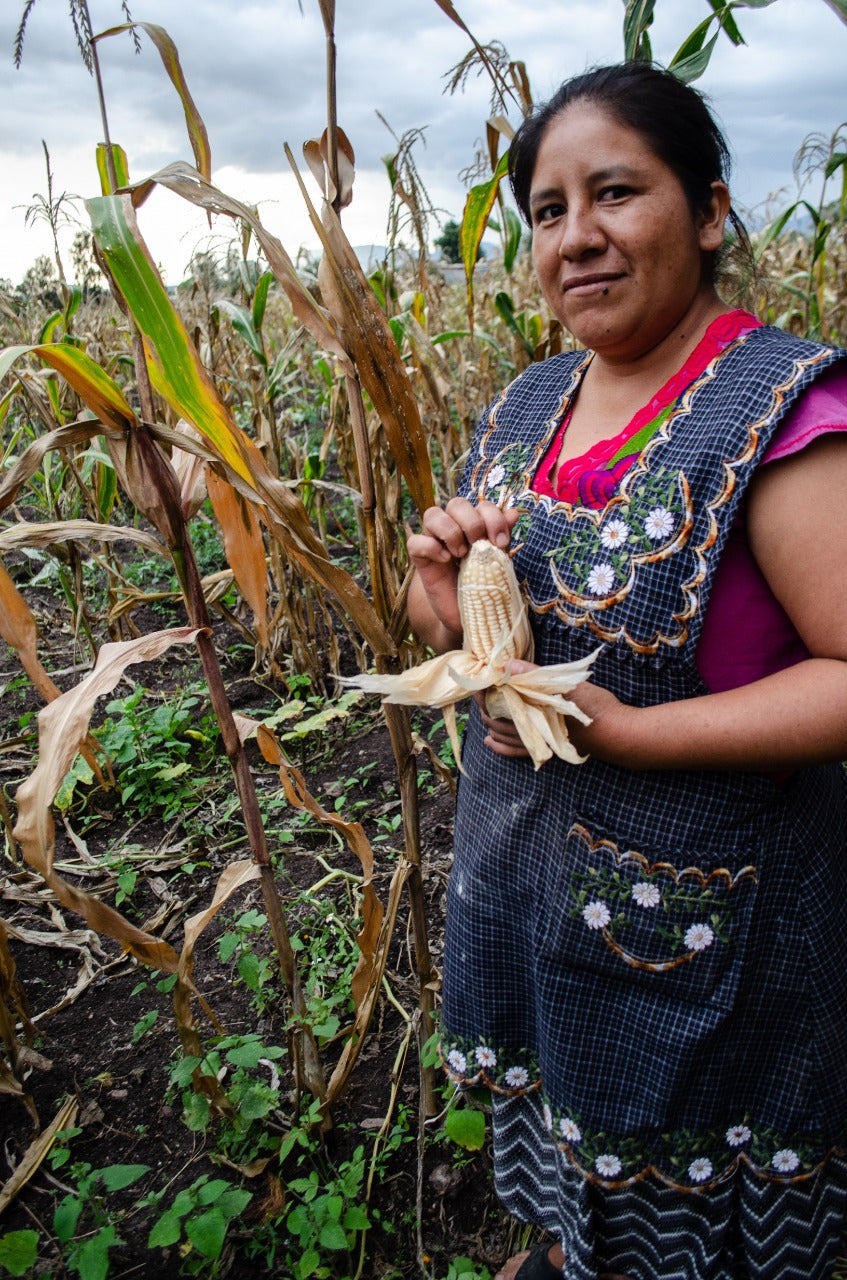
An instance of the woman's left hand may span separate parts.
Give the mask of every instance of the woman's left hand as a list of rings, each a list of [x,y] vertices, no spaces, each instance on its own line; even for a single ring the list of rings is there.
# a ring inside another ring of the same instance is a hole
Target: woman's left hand
[[[633,710],[622,703],[611,693],[589,681],[577,687],[567,698],[593,719],[587,727],[574,718],[567,718],[568,735],[579,754],[608,758],[613,755],[621,719]],[[474,698],[479,707],[486,732],[484,743],[497,754],[513,758],[527,757],[528,753],[512,719],[492,718],[486,709],[485,691],[475,693]],[[510,674],[516,675],[536,669],[538,664],[514,659],[509,666]]]

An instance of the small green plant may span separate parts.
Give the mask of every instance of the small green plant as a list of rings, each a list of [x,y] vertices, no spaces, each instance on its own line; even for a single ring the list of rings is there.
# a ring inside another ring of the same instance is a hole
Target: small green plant
[[[180,1243],[182,1259],[180,1275],[217,1275],[219,1261],[227,1234],[232,1224],[243,1212],[252,1197],[252,1192],[235,1187],[224,1179],[212,1179],[203,1174],[189,1187],[179,1192],[169,1207],[162,1212],[153,1225],[148,1236],[148,1248],[165,1247]],[[161,1193],[147,1198],[147,1205],[158,1205],[163,1197]]]
[[[39,1238],[38,1232],[31,1230],[19,1230],[6,1233],[0,1239],[0,1271],[4,1271],[15,1278],[26,1275],[34,1265],[37,1257]]]
[[[145,701],[147,691],[137,686],[129,696],[107,703],[107,718],[97,732],[98,741],[118,771],[122,805],[143,817],[155,813],[167,822],[196,802],[198,784],[204,772],[212,767],[218,736],[217,727],[210,712],[195,718],[194,709],[200,705],[200,698],[189,691],[178,693],[154,706]]]
[[[109,1251],[123,1242],[117,1232],[115,1206],[105,1203],[109,1193],[122,1190],[136,1183],[149,1172],[149,1166],[141,1164],[125,1164],[94,1168],[87,1162],[71,1162],[68,1141],[80,1133],[81,1129],[69,1129],[56,1134],[60,1142],[49,1157],[54,1170],[62,1169],[63,1182],[71,1188],[57,1204],[53,1214],[53,1232],[63,1251],[64,1262],[69,1271],[84,1280],[105,1280],[110,1266]]]
[[[210,1127],[212,1116],[208,1098],[192,1088],[196,1071],[222,1082],[230,1110],[229,1114],[221,1118],[217,1134],[217,1145],[229,1160],[242,1164],[271,1153],[280,1147],[283,1125],[277,1114],[280,1110],[282,1085],[277,1063],[287,1052],[282,1047],[264,1044],[257,1033],[218,1037],[203,1058],[189,1055],[177,1060],[170,1069],[171,1087],[180,1092],[183,1105],[183,1119],[189,1130],[202,1132]]]

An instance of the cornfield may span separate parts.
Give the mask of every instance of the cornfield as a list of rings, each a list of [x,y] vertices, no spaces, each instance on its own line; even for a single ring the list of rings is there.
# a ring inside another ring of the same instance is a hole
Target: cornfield
[[[500,188],[509,136],[533,100],[527,68],[470,37],[468,62],[489,74],[499,108],[488,123],[488,169],[470,189],[460,237],[461,279],[428,256],[434,218],[415,166],[415,137],[396,140],[387,259],[366,275],[343,231],[356,160],[329,101],[327,130],[303,148],[307,177],[290,154],[322,250],[319,262],[291,255],[251,209],[212,185],[210,142],[167,32],[140,21],[93,36],[85,0],[71,3],[83,50],[95,70],[120,30],[152,41],[183,107],[194,163],[175,162],[139,183],[109,132],[97,152],[103,193],[86,202],[92,232],[75,285],[59,270],[1,299],[0,632],[5,648],[2,791],[4,910],[0,925],[0,1090],[19,1117],[16,1156],[0,1196],[19,1215],[0,1243],[0,1265],[12,1274],[109,1275],[131,1218],[143,1221],[150,1274],[246,1274],[247,1267],[285,1276],[487,1276],[507,1228],[462,1271],[429,1253],[424,1197],[436,1193],[443,1217],[462,1159],[486,1178],[481,1104],[443,1097],[431,1047],[437,994],[441,874],[428,865],[421,797],[448,796],[454,773],[449,743],[430,719],[341,690],[337,679],[364,670],[393,674],[424,657],[408,630],[406,537],[423,509],[452,495],[480,408],[522,369],[570,342],[537,294],[525,237]],[[96,1092],[78,1063],[61,1098],[50,1091],[50,1017],[84,1003],[112,975],[167,997],[135,1023],[127,1002],[125,1034],[167,1063],[168,1107],[217,1154],[218,1170],[155,1173],[142,1163],[93,1167],[84,1141]],[[808,138],[797,158],[798,199],[753,237],[754,276],[728,246],[723,293],[768,321],[831,343],[847,342],[847,125],[830,138]],[[167,188],[233,227],[225,252],[196,256],[190,276],[173,294],[163,287],[135,218],[152,183]],[[405,1144],[413,1154],[411,1245],[391,1259],[391,1224],[375,1216],[376,1188]],[[344,1147],[336,1136],[387,1019],[394,1019],[380,1114]],[[368,738],[382,715],[395,777],[333,776],[328,759],[345,739]],[[27,972],[34,953],[71,958],[45,1009],[35,1000]],[[232,1028],[214,1000],[232,983],[243,989],[248,1020]],[[56,1198],[48,1226],[20,1202],[30,1179]],[[646,31],[627,5],[626,56],[643,56]],[[435,1119],[444,1110],[456,1160],[438,1156]],[[333,3],[321,0],[330,80],[333,84]],[[494,223],[502,252],[476,264],[482,234]],[[447,19],[464,26],[449,0],[437,0]],[[172,1018],[174,1043],[154,1030]]]

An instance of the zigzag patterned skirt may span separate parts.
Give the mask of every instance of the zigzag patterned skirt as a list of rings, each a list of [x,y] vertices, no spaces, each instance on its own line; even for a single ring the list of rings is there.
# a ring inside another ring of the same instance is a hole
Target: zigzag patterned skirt
[[[553,1140],[545,1124],[537,1093],[513,1098],[493,1095],[496,1193],[515,1218],[538,1225],[562,1245],[566,1257],[565,1280],[597,1280],[598,1272],[613,1271],[639,1280],[830,1280],[838,1256],[847,1252],[841,1237],[847,1200],[847,1160],[832,1158],[819,1174],[787,1185],[758,1178],[741,1165],[728,1180],[709,1191],[680,1192],[648,1179],[622,1190],[609,1190],[585,1180]]]

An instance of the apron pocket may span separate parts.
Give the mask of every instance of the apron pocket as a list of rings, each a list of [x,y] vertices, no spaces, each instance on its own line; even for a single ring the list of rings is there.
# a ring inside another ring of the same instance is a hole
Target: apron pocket
[[[728,850],[644,854],[605,837],[597,837],[578,821],[570,828],[561,859],[552,874],[547,900],[551,905],[540,937],[540,951],[544,959],[638,985],[650,992],[728,1010],[732,1007],[739,984],[744,949],[756,895],[757,871],[750,861]]]

